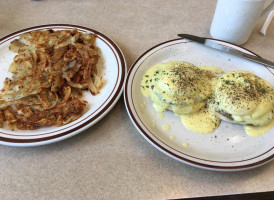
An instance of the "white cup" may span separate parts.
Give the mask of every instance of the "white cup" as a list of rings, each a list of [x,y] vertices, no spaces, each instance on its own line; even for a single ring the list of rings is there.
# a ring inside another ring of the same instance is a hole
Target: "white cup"
[[[218,0],[215,12],[210,31],[211,36],[214,38],[227,41],[233,43],[240,45],[244,44],[248,40],[255,25],[257,21],[260,17],[265,15],[268,11],[274,9],[274,0],[267,8],[263,9],[267,0]]]

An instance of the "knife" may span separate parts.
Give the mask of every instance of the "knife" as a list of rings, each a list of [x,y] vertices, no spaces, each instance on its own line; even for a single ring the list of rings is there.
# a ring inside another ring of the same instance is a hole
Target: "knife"
[[[215,42],[214,41],[214,40],[209,39],[192,35],[186,34],[178,34],[178,36],[195,42],[202,44],[210,48],[212,48],[223,52],[237,56],[266,66],[269,67],[274,68],[274,63],[268,60],[264,59],[260,57],[254,56],[240,51],[227,46],[224,46]]]

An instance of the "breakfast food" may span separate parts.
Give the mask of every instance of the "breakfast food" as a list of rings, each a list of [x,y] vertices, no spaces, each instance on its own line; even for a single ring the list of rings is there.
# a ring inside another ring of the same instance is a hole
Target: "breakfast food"
[[[212,106],[206,106],[208,102],[212,102],[211,98],[213,91],[212,85],[214,81],[215,74],[223,73],[220,69],[212,67],[197,67],[190,63],[176,61],[159,64],[152,67],[147,71],[142,80],[142,93],[146,96],[151,98],[153,102],[153,107],[159,112],[163,112],[167,110],[172,110],[176,115],[180,116],[182,121],[186,127],[197,132],[206,133],[214,131],[219,125],[220,121],[213,113]],[[201,130],[201,123],[205,124]]]
[[[86,33],[82,33],[75,30],[60,30],[56,31],[50,30],[40,30],[21,34],[19,38],[13,41],[10,46],[10,50],[18,53],[8,70],[12,73],[12,78],[6,78],[5,82],[0,94],[0,126],[3,127],[5,121],[7,121],[10,129],[34,129],[38,127],[55,125],[56,126],[61,126],[77,119],[83,115],[87,106],[87,102],[81,99],[83,90],[89,90],[93,95],[97,94],[102,86],[102,78],[98,75],[96,65],[99,57],[94,44],[96,36]]]
[[[258,77],[251,73],[243,71],[234,71],[223,75],[219,79],[215,87],[215,91],[216,111],[217,115],[224,120],[229,122],[243,124],[260,125],[264,125],[268,123],[272,119],[273,115],[273,106],[274,102],[273,97],[273,90],[268,82]]]
[[[187,114],[194,113],[205,105],[206,99],[210,96],[212,92],[210,83],[210,79],[204,71],[194,66],[193,64],[185,62],[173,62],[169,63],[156,65],[156,69],[149,78],[149,81],[151,89],[151,98],[154,103],[154,105],[158,111],[165,111],[168,109],[179,115],[183,114]]]
[[[245,125],[262,126],[268,125],[274,117],[274,95],[273,90],[270,84],[264,80],[258,77],[252,73],[244,71],[234,71],[227,73],[220,77],[215,87],[214,93],[215,99],[215,105],[216,115],[223,120],[232,123],[236,123]]]
[[[174,112],[179,117],[186,128],[195,132],[204,133],[209,133],[214,131],[219,125],[221,120],[233,123],[243,124],[247,134],[254,136],[260,135],[266,132],[273,126],[274,100],[274,95],[272,87],[269,83],[249,72],[243,71],[236,71],[225,73],[221,70],[215,67],[199,66],[194,66],[193,64],[185,62],[174,61],[172,62],[158,64],[150,68],[145,74],[141,83],[141,90],[144,96],[150,97],[153,102],[153,107],[159,112],[163,112],[170,110]]]

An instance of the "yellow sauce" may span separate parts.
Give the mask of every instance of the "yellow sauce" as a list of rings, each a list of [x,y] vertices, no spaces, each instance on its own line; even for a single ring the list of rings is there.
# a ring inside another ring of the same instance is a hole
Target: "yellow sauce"
[[[273,90],[268,82],[256,76],[252,73],[244,71],[234,71],[225,74],[219,78],[215,88],[215,99],[217,104],[217,109],[222,111],[230,115],[232,119],[235,123],[244,124],[251,124],[256,126],[263,125],[267,124],[272,118],[273,114],[272,112],[273,108]]]
[[[174,112],[176,116],[180,117],[183,124],[186,128],[194,132],[201,133],[210,133],[220,126],[220,115],[216,115],[216,108],[220,108],[220,110],[231,114],[231,122],[239,123],[245,125],[244,128],[247,134],[251,136],[259,136],[270,130],[274,125],[273,119],[269,124],[270,119],[274,118],[273,114],[274,104],[274,92],[270,85],[265,81],[261,79],[255,80],[254,75],[249,75],[243,76],[241,71],[232,72],[224,74],[220,68],[205,66],[195,66],[190,63],[175,61],[173,62],[158,64],[148,69],[141,81],[141,89],[143,96],[152,98],[154,110],[159,111],[158,118],[162,119],[164,117],[163,112],[170,110]],[[230,90],[234,89],[234,93],[245,91],[249,86],[252,90],[252,81],[268,90],[260,96],[260,103],[258,104],[256,100],[247,102],[235,98],[240,104],[240,106],[233,102],[229,104],[227,100],[232,96]],[[224,95],[217,92],[218,88],[225,88],[228,92]],[[169,130],[170,126],[166,124],[162,126],[162,130]],[[257,126],[246,125],[251,123]],[[243,84],[246,88],[241,88]],[[233,84],[237,85],[236,89]],[[143,103],[144,107],[147,104]]]
[[[158,112],[158,117],[159,119],[163,119],[164,117],[164,115],[161,111],[159,114]]]
[[[207,71],[213,74],[223,74],[224,72],[224,71],[216,67],[206,66],[196,66],[202,70],[203,70]]]
[[[214,109],[214,105],[211,101],[211,103],[208,103],[206,108],[203,108],[197,112],[192,114],[186,115],[181,115],[180,117],[182,122],[186,128],[194,132],[201,133],[210,133],[217,129],[220,124],[220,120],[215,114]]]
[[[216,130],[219,126],[221,121],[215,114],[214,105],[212,101],[210,101],[205,108],[200,109],[199,111],[188,115],[181,115],[180,118],[185,127],[190,130],[197,133],[211,133]],[[205,66],[196,66],[199,68],[213,74],[220,74],[225,73],[220,69],[215,67]],[[212,79],[211,82],[213,88],[216,82],[216,79]]]
[[[148,69],[148,70],[143,77],[141,83],[141,90],[142,94],[146,97],[150,97],[150,90],[151,82],[153,81],[150,81],[152,77],[152,76],[156,70],[158,66],[159,65],[155,65],[155,66]]]
[[[147,97],[151,97],[153,103],[153,107],[159,112],[164,112],[168,110],[172,110],[175,114],[186,114],[193,113],[197,111],[205,105],[205,101],[212,93],[212,88],[210,83],[210,79],[208,75],[208,71],[202,70],[190,63],[184,62],[170,62],[166,63],[158,64],[148,69],[148,70],[143,77],[141,83],[141,90],[143,95]]]
[[[175,136],[174,135],[170,135],[170,139],[174,140],[175,138]]]
[[[261,126],[244,125],[244,129],[245,131],[249,136],[256,137],[260,136],[264,134],[271,129],[274,125],[274,117],[268,124]]]
[[[163,126],[162,124],[162,129],[166,131],[169,130],[170,130],[170,126],[168,124],[164,124]]]
[[[189,145],[187,142],[184,142],[182,143],[183,147],[187,148]]]
[[[156,121],[154,120],[152,120],[152,126],[155,127],[156,127]]]

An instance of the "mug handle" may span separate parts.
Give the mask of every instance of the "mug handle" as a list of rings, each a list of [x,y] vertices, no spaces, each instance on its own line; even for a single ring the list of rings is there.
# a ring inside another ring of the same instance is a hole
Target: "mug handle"
[[[268,13],[268,15],[265,21],[261,30],[260,29],[260,33],[264,35],[265,37],[266,33],[266,32],[274,16],[274,1],[272,1],[263,11],[261,15],[261,17],[265,16],[266,13]],[[270,11],[271,10],[273,11]]]

